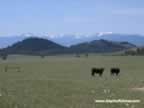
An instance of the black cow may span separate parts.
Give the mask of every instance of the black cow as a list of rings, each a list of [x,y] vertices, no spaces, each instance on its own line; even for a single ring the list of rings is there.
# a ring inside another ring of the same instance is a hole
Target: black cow
[[[118,68],[111,68],[111,75],[113,76],[114,75],[118,76],[120,72],[120,69]]]
[[[97,74],[100,76],[102,76],[102,75],[104,71],[104,68],[92,68],[91,73],[92,76],[96,76],[94,75]]]

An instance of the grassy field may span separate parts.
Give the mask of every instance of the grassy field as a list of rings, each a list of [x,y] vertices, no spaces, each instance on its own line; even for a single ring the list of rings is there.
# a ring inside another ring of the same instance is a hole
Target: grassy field
[[[71,56],[55,56],[47,57],[43,59],[39,57],[21,56],[11,56],[5,61],[0,60],[0,108],[144,108],[144,91],[139,91],[133,90],[131,88],[144,87],[144,57],[140,56],[95,56],[93,55],[88,58],[82,57],[78,58]],[[104,99],[127,99],[131,100],[136,99],[140,99],[142,103],[134,104],[126,104],[122,103],[116,104],[96,104],[95,102],[96,98],[97,100]],[[91,73],[91,67],[104,67],[105,69],[104,75],[101,78],[97,76],[92,78]],[[118,67],[122,70],[118,77],[112,77],[110,74],[110,67]],[[21,71],[17,73],[15,69],[10,69],[6,72],[3,71],[6,65],[13,67],[20,67]]]

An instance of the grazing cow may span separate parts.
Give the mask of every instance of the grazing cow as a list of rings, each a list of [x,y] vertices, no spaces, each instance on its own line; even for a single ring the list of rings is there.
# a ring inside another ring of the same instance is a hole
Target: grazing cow
[[[111,68],[111,75],[115,75],[118,76],[120,72],[120,69],[118,68]]]
[[[91,73],[92,76],[96,76],[94,75],[97,74],[100,76],[102,76],[102,75],[104,71],[104,68],[92,68]]]

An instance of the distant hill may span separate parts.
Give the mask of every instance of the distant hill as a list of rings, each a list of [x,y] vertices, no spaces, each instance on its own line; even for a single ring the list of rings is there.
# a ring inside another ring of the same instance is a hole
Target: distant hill
[[[102,39],[98,40],[95,40],[90,42],[86,42],[75,45],[73,45],[69,48],[71,48],[71,50],[79,52],[93,52],[100,53],[113,52],[120,51],[136,47],[136,46],[130,43],[126,42],[117,42],[109,41]]]
[[[9,46],[28,37],[42,37],[46,39],[50,40],[61,45],[66,46],[70,46],[72,45],[81,43],[86,42],[90,42],[94,40],[98,40],[102,39],[112,41],[121,42],[125,41],[136,45],[139,46],[144,46],[144,37],[143,35],[131,34],[126,34],[114,33],[110,33],[100,32],[102,33],[97,33],[93,35],[66,35],[48,36],[50,35],[44,36],[36,36],[32,34],[23,34],[19,36],[8,36],[10,37],[6,36],[0,37],[0,48],[4,48]]]
[[[66,47],[58,44],[49,40],[41,38],[34,37],[30,37],[18,42],[6,48],[4,48],[0,50],[0,54],[20,54],[43,55],[60,54],[77,53],[102,53],[113,52],[120,51],[132,48],[135,48],[136,46],[128,42],[116,42],[104,40],[105,39],[95,40],[90,42],[86,42],[70,46],[71,47]]]
[[[144,37],[143,35],[131,34],[126,34],[110,33],[97,33],[93,35],[69,35],[57,36],[49,39],[57,43],[68,46],[81,43],[86,42],[90,42],[94,40],[98,40],[102,39],[112,41],[121,42],[125,41],[136,45],[139,46],[144,46]]]
[[[127,42],[118,42],[118,44],[119,44],[126,48],[127,49],[136,48],[137,46],[131,43]]]
[[[29,37],[31,38],[27,38],[14,44],[13,45],[6,48],[2,49],[3,52],[11,54],[51,54],[60,53],[66,49],[68,48],[65,47],[60,45],[49,40],[35,37]]]

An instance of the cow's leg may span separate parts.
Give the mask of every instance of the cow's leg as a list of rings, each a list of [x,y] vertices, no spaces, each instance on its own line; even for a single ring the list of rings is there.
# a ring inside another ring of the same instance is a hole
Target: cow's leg
[[[92,74],[90,75],[95,76],[95,73],[93,72],[90,73]]]
[[[119,74],[119,72],[117,72],[116,75],[117,77]]]
[[[99,73],[100,78],[102,75],[102,73]]]

